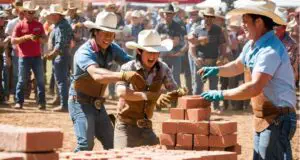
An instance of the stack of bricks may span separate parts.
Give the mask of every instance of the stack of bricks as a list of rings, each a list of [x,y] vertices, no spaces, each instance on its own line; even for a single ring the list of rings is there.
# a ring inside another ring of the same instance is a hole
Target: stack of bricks
[[[59,129],[37,128],[25,128],[7,125],[0,125],[0,159],[3,160],[58,160],[59,156],[55,149],[61,148],[63,143],[63,133]]]
[[[124,159],[129,160],[237,160],[237,154],[232,152],[216,151],[197,151],[175,150],[167,150],[159,146],[149,147],[148,145],[143,147],[131,148],[126,148],[119,150],[118,149],[98,151],[86,151],[75,153],[60,153],[60,160],[120,160]]]
[[[176,149],[193,150],[202,151],[206,150],[217,151],[228,151],[235,152],[239,154],[241,153],[241,146],[237,144],[237,124],[236,122],[220,120],[210,120],[210,115],[211,111],[210,107],[210,103],[199,96],[185,96],[178,99],[178,104],[177,108],[170,108],[170,116],[171,120],[166,121],[162,123],[162,133],[160,136],[160,144],[165,146],[169,149]]]

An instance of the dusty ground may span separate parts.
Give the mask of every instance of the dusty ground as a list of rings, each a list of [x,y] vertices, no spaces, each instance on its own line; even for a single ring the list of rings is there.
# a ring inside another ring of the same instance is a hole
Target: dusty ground
[[[60,151],[71,151],[74,149],[76,142],[74,134],[73,129],[72,123],[67,113],[54,113],[49,110],[54,106],[47,105],[47,111],[41,111],[37,110],[36,105],[32,99],[30,100],[26,100],[23,110],[16,110],[11,108],[12,102],[7,105],[0,105],[0,123],[5,124],[9,124],[21,126],[32,127],[46,127],[61,128],[64,133],[64,140],[63,147]],[[252,124],[252,117],[250,111],[227,111],[220,115],[212,115],[212,118],[222,118],[227,119],[234,120],[238,122],[238,142],[242,147],[242,153],[239,157],[240,160],[247,160],[252,159],[252,145],[253,147],[252,138],[253,133]],[[154,129],[157,134],[161,134],[161,123],[165,120],[169,119],[169,115],[167,110],[163,110],[163,111],[155,113],[153,118],[154,124]],[[292,144],[293,152],[295,160],[300,160],[300,128],[298,128]],[[115,107],[116,101],[109,101],[107,108],[108,112],[113,112]],[[96,139],[95,142],[96,144],[94,149],[97,150],[101,149],[101,145]],[[49,98],[51,96],[46,96]]]

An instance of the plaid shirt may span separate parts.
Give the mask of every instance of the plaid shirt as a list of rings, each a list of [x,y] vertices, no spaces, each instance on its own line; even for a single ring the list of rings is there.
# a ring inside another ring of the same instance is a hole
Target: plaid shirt
[[[133,60],[121,66],[121,71],[138,71],[142,70],[144,74],[144,78],[149,86],[150,85],[151,85],[155,76],[158,74],[162,74],[161,79],[157,80],[156,78],[156,81],[161,81],[164,85],[167,90],[170,91],[174,90],[178,88],[177,84],[174,79],[172,73],[170,69],[164,62],[160,61],[158,61],[154,68],[149,72],[148,72],[145,70],[139,60]],[[121,81],[123,82],[119,82],[116,84],[120,85],[122,84],[132,88],[133,87],[128,84],[130,83],[125,82]]]

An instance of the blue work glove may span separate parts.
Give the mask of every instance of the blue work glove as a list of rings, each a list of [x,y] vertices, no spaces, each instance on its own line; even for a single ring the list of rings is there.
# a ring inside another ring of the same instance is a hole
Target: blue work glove
[[[219,71],[219,68],[217,67],[202,67],[198,72],[198,74],[200,74],[202,80],[204,81],[209,77],[218,75]]]
[[[203,92],[200,96],[209,101],[219,101],[224,100],[224,97],[221,90],[212,90],[204,92]]]

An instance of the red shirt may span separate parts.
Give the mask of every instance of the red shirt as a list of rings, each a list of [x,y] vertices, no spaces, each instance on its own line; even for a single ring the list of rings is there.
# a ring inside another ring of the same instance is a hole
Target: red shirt
[[[13,35],[11,35],[15,38],[18,37],[22,37],[22,36],[31,34],[43,36],[45,33],[43,26],[40,22],[33,20],[33,21],[29,23],[26,19],[24,19],[17,24],[13,32]],[[24,42],[17,45],[16,44],[19,57],[32,57],[41,56],[41,43],[38,41],[37,41],[28,40]]]

